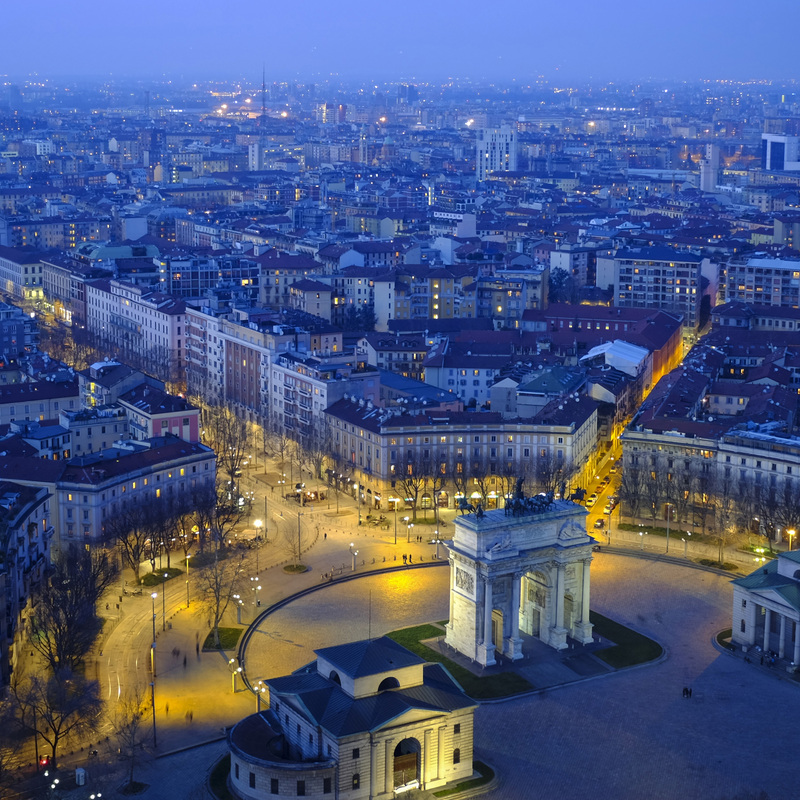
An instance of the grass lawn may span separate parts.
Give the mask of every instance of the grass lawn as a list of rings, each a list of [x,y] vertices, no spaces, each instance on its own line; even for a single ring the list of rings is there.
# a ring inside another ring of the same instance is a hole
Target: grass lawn
[[[446,797],[452,795],[487,784],[494,778],[494,772],[491,767],[480,761],[473,761],[473,768],[480,773],[480,777],[466,780],[450,788],[433,792],[434,797]]]
[[[242,629],[237,628],[219,627],[220,646],[218,649],[215,643],[215,638],[213,630],[208,634],[203,644],[203,650],[231,650],[235,648],[242,633]]]
[[[615,646],[607,649],[595,651],[595,655],[613,668],[618,669],[655,660],[662,654],[663,648],[656,642],[620,624],[593,611],[590,611],[590,619],[596,633],[614,642]]]
[[[298,574],[305,573],[308,569],[307,565],[299,564],[291,564],[283,567],[283,571],[287,573],[294,574]]]
[[[169,580],[179,575],[184,574],[182,570],[175,567],[160,568],[153,572],[145,574],[140,581],[141,586],[154,587],[165,583],[164,574],[168,576],[166,580]]]
[[[213,795],[220,800],[235,800],[234,796],[229,792],[227,785],[227,779],[230,772],[230,755],[228,754],[222,758],[214,766],[209,777],[209,787]]]
[[[702,558],[697,560],[697,563],[702,565],[716,568],[728,571],[738,571],[739,567],[735,564],[730,562],[722,562],[712,559]]]
[[[442,636],[443,630],[429,623],[389,633],[389,637],[426,660],[443,664],[460,684],[469,696],[475,699],[503,697],[525,692],[535,688],[528,680],[513,672],[508,672],[482,677],[476,676],[470,671],[421,643],[421,640]]]

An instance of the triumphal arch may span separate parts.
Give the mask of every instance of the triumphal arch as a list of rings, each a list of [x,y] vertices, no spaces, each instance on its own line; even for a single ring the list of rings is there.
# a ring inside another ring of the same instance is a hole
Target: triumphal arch
[[[450,568],[450,613],[446,631],[446,643],[483,666],[495,665],[497,652],[512,660],[522,659],[522,633],[535,637],[556,649],[566,649],[568,636],[584,644],[592,641],[592,626],[589,620],[590,570],[594,540],[586,534],[585,521],[588,512],[581,506],[568,500],[555,500],[552,495],[523,496],[520,480],[516,495],[506,503],[506,508],[483,512],[480,507],[456,519],[454,539],[448,543]]]

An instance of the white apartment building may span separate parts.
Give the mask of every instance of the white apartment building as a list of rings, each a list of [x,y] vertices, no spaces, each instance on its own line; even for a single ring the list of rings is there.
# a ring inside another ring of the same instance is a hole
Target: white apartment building
[[[161,367],[179,375],[183,374],[186,364],[185,342],[186,338],[185,303],[168,295],[116,280],[98,280],[87,285],[87,327],[90,332],[111,345],[119,348],[125,356],[151,359],[154,367]]]
[[[509,125],[503,125],[498,129],[481,129],[476,132],[476,177],[479,182],[485,181],[492,172],[516,171],[517,167],[517,146],[516,131]]]

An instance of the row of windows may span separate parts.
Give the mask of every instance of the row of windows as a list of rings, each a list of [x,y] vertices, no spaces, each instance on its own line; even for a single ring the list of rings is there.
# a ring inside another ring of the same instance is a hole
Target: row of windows
[[[276,795],[281,794],[279,778],[270,778],[270,794]],[[296,796],[306,796],[306,780],[296,780]],[[322,790],[323,794],[328,794],[332,792],[332,779],[324,776]],[[256,782],[256,774],[253,772],[249,772],[249,788],[258,788]],[[353,775],[353,788],[359,788],[360,782],[358,775]],[[238,763],[236,763],[234,769],[236,779],[240,778],[240,768]]]

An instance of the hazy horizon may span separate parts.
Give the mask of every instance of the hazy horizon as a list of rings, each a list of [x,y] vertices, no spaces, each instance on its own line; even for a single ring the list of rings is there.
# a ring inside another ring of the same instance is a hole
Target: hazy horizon
[[[35,73],[48,78],[164,78],[177,80],[254,79],[265,65],[268,81],[357,79],[435,81],[446,79],[528,83],[543,75],[548,81],[605,81],[794,80],[799,74],[791,21],[797,5],[789,0],[766,0],[760,4],[731,0],[724,5],[675,0],[669,6],[622,0],[607,4],[578,0],[562,7],[545,7],[530,2],[495,5],[475,0],[440,0],[436,4],[410,0],[395,8],[346,3],[333,7],[318,0],[300,0],[292,6],[269,6],[256,0],[242,0],[227,9],[206,0],[145,0],[111,15],[107,4],[94,0],[80,0],[72,5],[41,0],[34,13],[22,4],[4,8],[4,51],[0,59],[0,74],[16,80]]]

